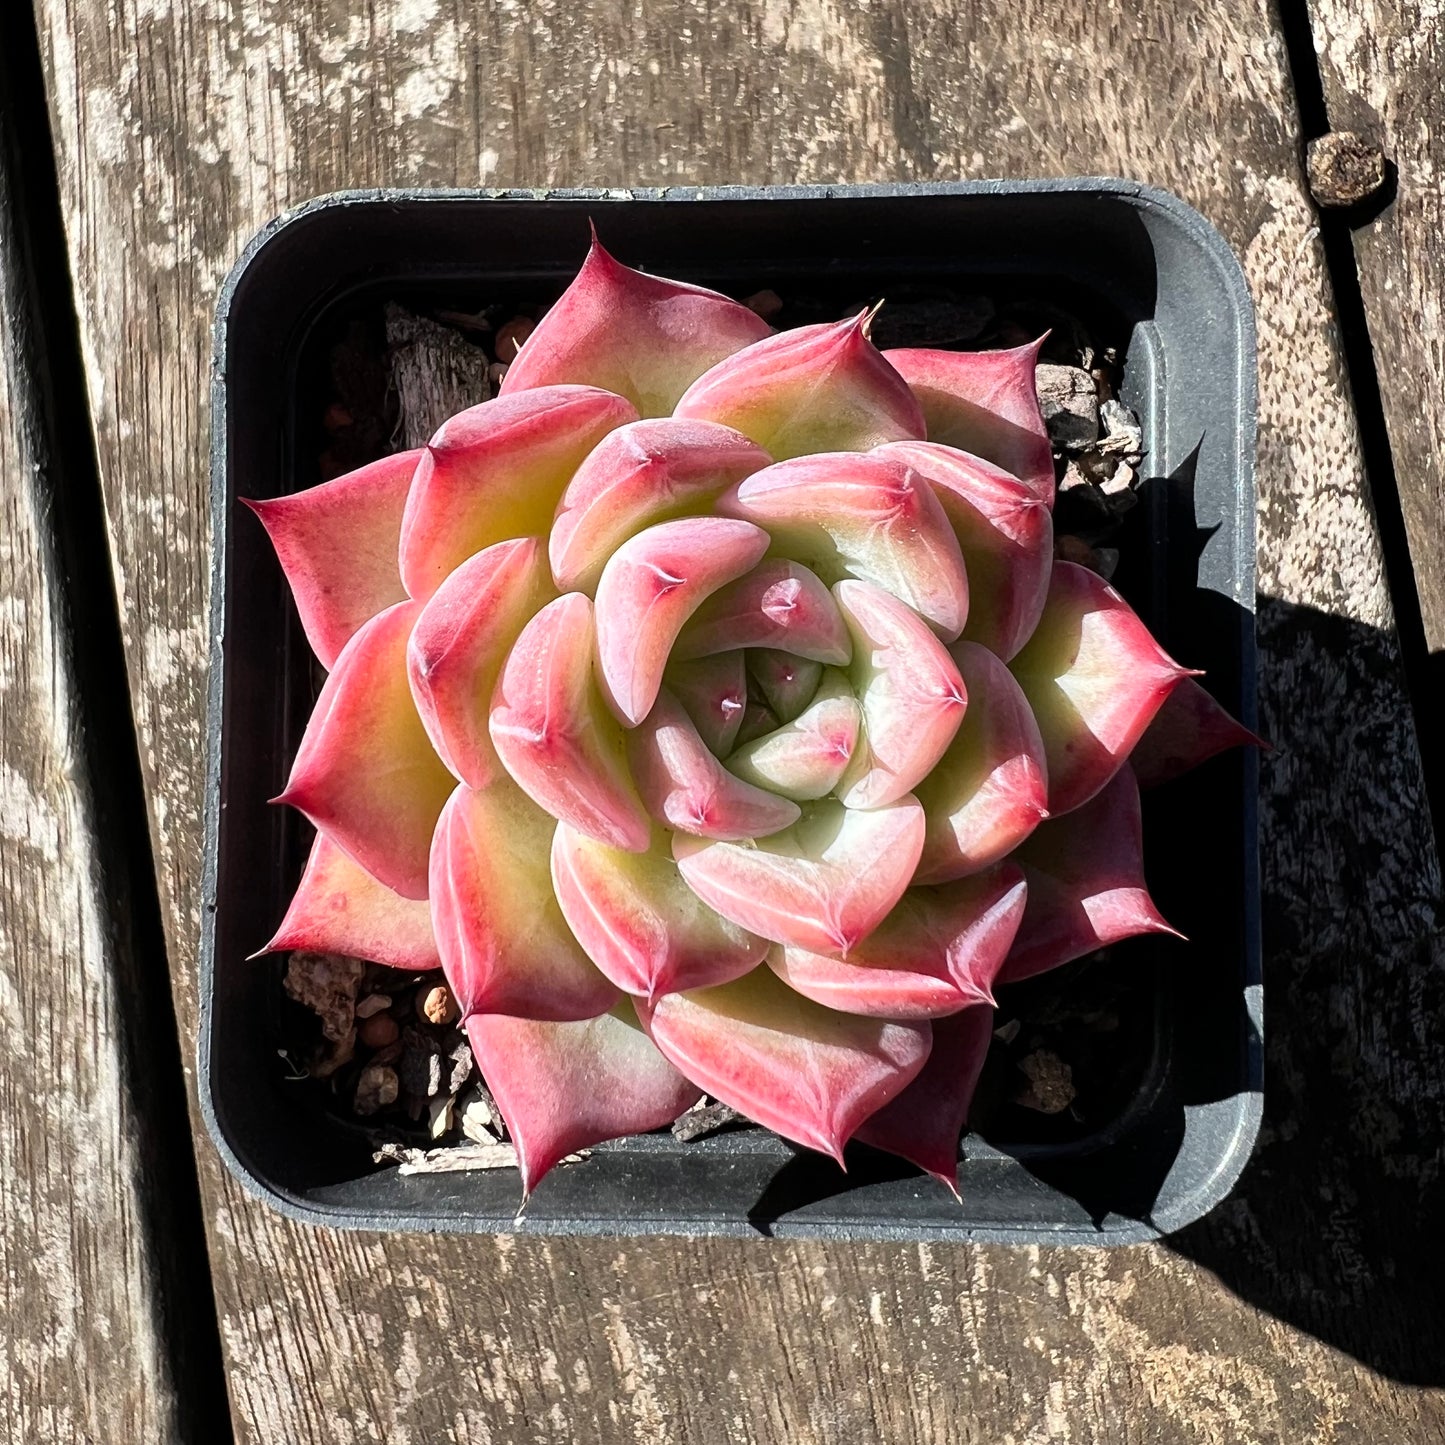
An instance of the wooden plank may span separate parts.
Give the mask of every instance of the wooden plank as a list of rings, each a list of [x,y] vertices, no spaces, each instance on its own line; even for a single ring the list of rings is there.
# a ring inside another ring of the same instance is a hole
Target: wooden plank
[[[1330,125],[1379,145],[1395,168],[1393,200],[1377,216],[1354,229],[1354,247],[1428,648],[1445,652],[1445,25],[1433,0],[1309,0]]]
[[[73,337],[66,334],[66,276],[54,196],[35,172],[49,169],[44,101],[33,34],[17,38],[14,13],[0,17],[0,1045],[0,1441],[15,1445],[44,1441],[218,1442],[228,1436],[223,1415],[190,1396],[207,1337],[214,1339],[193,1180],[180,1100],[168,990],[145,984],[142,962],[163,968],[149,867],[130,872],[116,813],[128,778],[132,808],[141,804],[113,610],[107,632],[97,630],[96,584],[86,570],[79,509],[87,501],[100,594],[109,593],[99,501],[82,405],[64,405],[66,345],[76,374]],[[95,695],[107,682],[95,659],[107,645],[113,663],[108,700]]]
[[[1436,862],[1424,833],[1419,769],[1314,218],[1299,175],[1298,131],[1276,14],[1267,0],[1117,10],[1099,0],[1075,4],[878,0],[865,10],[820,0],[456,5],[446,0],[384,0],[350,15],[323,0],[270,4],[38,0],[71,244],[180,1011],[192,1028],[201,841],[197,803],[206,591],[206,333],[218,282],[250,232],[285,206],[340,185],[748,182],[1118,172],[1171,187],[1212,217],[1241,254],[1260,305],[1262,681],[1266,727],[1280,744],[1266,798],[1272,1101],[1265,1143],[1231,1204],[1172,1244],[1109,1253],[695,1241],[602,1242],[339,1235],[292,1225],[242,1197],[209,1155],[203,1166],[228,1374],[239,1435],[251,1441],[899,1441],[1272,1441],[1422,1438],[1444,1429],[1433,1241],[1423,1237],[1442,1065]]]

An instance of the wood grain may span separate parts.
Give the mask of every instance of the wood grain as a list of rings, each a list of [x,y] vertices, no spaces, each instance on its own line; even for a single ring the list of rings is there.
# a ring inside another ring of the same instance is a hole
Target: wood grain
[[[250,232],[283,207],[336,187],[396,184],[665,184],[1117,172],[1171,187],[1214,219],[1242,256],[1260,308],[1262,677],[1266,724],[1279,745],[1266,802],[1272,1096],[1266,1142],[1231,1204],[1176,1243],[1110,1253],[687,1241],[594,1242],[341,1235],[294,1226],[244,1198],[207,1153],[204,1178],[230,1389],[239,1437],[268,1442],[738,1441],[743,1442],[1259,1442],[1427,1439],[1445,1429],[1440,1320],[1424,1302],[1433,1278],[1418,1213],[1438,1202],[1442,959],[1432,928],[1440,880],[1424,827],[1418,765],[1320,249],[1301,180],[1294,106],[1273,6],[1071,4],[800,0],[484,3],[384,0],[354,11],[323,1],[38,0],[81,317],[180,1014],[193,1029],[200,844],[198,793],[207,552],[205,383],[209,316],[219,281]]]
[[[169,1243],[156,1238],[164,1204],[147,1196],[163,1179],[151,1166],[154,1137],[133,1072],[130,993],[135,962],[122,884],[103,843],[104,805],[93,784],[95,759],[57,530],[60,469],[42,309],[37,306],[26,179],[20,173],[21,104],[4,20],[0,20],[0,1441],[15,1445],[44,1441],[153,1441],[160,1445],[189,1440],[166,1320]]]
[[[1381,147],[1394,168],[1394,195],[1381,213],[1354,229],[1354,246],[1428,647],[1433,652],[1445,651],[1445,82],[1445,24],[1434,0],[1309,0],[1330,125],[1336,130],[1352,130]]]

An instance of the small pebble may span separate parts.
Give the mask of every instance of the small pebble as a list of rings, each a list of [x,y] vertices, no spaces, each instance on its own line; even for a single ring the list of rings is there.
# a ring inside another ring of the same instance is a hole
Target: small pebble
[[[391,1004],[391,996],[380,992],[370,994],[360,1000],[356,1005],[355,1014],[358,1019],[367,1019],[390,1008]]]
[[[488,378],[493,388],[499,387],[506,375],[508,367],[504,362],[493,362],[488,369]]]
[[[1312,196],[1318,205],[1329,208],[1350,207],[1367,199],[1383,188],[1387,173],[1386,160],[1382,149],[1352,131],[1330,132],[1308,143],[1306,154],[1307,181]]]
[[[371,1115],[395,1102],[399,1093],[399,1081],[397,1073],[389,1066],[372,1064],[363,1069],[357,1084],[353,1111],[359,1115]]]
[[[1027,1083],[1015,1093],[1014,1101],[1021,1106],[1046,1114],[1059,1114],[1073,1102],[1075,1093],[1070,1066],[1050,1050],[1039,1049],[1019,1060],[1017,1067],[1025,1076]]]
[[[373,1055],[370,1062],[374,1064],[395,1064],[401,1057],[404,1045],[399,1038],[378,1049]]]
[[[442,1096],[431,1101],[428,1110],[428,1131],[431,1138],[435,1140],[443,1138],[452,1128],[454,1123],[454,1099],[448,1096]]]
[[[1106,434],[1099,448],[1107,452],[1138,453],[1143,449],[1142,429],[1137,414],[1116,400],[1106,400],[1099,408],[1099,418]]]
[[[439,1026],[453,1023],[459,1012],[455,998],[446,985],[436,985],[418,995],[418,1012],[426,1021]]]
[[[495,338],[495,354],[499,362],[508,363],[514,361],[523,344],[535,329],[535,322],[525,316],[517,316],[499,328]]]
[[[1099,402],[1095,381],[1088,371],[1078,367],[1041,363],[1036,370],[1036,384],[1041,410],[1051,440],[1063,447],[1081,447],[1094,445],[1099,435]]]
[[[358,1037],[361,1043],[370,1048],[384,1048],[399,1039],[400,1030],[396,1020],[388,1013],[379,1013],[364,1020],[358,1031]]]
[[[354,417],[348,409],[339,403],[334,403],[326,409],[323,419],[323,428],[330,433],[336,433],[354,425]]]

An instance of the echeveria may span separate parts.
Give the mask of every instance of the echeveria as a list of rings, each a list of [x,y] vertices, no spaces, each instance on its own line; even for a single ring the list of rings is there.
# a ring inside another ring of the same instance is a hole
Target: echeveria
[[[425,447],[285,498],[253,504],[275,543],[310,643],[329,673],[282,796],[317,826],[313,854],[273,947],[344,952],[402,968],[443,967],[478,1059],[517,1143],[526,1191],[570,1149],[665,1124],[706,1092],[790,1139],[837,1156],[853,1134],[953,1182],[958,1137],[989,1038],[994,984],[1038,973],[1128,935],[1169,930],[1143,883],[1137,782],[1127,760],[1137,744],[1149,779],[1163,779],[1248,736],[1161,650],[1124,600],[1095,573],[1053,557],[1053,466],[1033,387],[1036,347],[975,354],[874,349],[867,316],[777,333],[732,299],[625,269],[595,243],[578,277],[524,344],[495,398],[450,418]]]

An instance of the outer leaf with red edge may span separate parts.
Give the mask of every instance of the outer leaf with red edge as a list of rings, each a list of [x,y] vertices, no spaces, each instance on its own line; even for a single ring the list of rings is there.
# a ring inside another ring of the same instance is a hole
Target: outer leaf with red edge
[[[846,665],[852,656],[849,635],[828,586],[811,570],[784,558],[765,559],[754,571],[715,592],[695,613],[680,634],[672,656],[678,659],[697,658],[739,648],[773,648],[826,664]]]
[[[796,948],[776,947],[769,953],[768,964],[791,989],[823,1005],[846,1012],[886,1018],[940,1017],[980,1002],[993,1003],[991,986],[1003,965],[1022,918],[1027,890],[1022,871],[1006,862],[986,873],[937,887],[910,888],[880,925],[845,960]]]
[[[842,785],[841,799],[848,807],[876,807],[902,797],[927,776],[949,746],[964,717],[968,697],[955,662],[920,617],[897,598],[868,582],[846,581],[835,585],[834,592],[853,639],[853,659],[850,671],[863,715],[865,741],[855,749]]]
[[[933,771],[916,785],[916,794],[926,813],[927,831],[916,883],[935,883],[970,875],[997,862],[1021,843],[1048,814],[1048,776],[1043,741],[1030,707],[1013,675],[993,653],[978,644],[960,641],[950,649],[970,699],[961,727]]]
[[[875,929],[902,895],[916,867],[924,836],[922,810],[909,796],[890,805],[864,811],[845,808],[833,801],[812,805],[795,826],[749,846],[700,840],[679,834],[674,838],[674,853],[685,881],[712,907],[741,926],[772,941],[845,956]]]
[[[863,452],[888,441],[924,437],[924,417],[910,390],[867,337],[868,314],[850,320],[802,327],[780,333],[713,367],[690,386],[677,405],[675,415],[721,421],[753,439],[778,460],[831,451]]]
[[[592,1018],[617,1002],[617,989],[598,971],[567,925],[551,886],[550,855],[556,823],[507,778],[500,778],[479,791],[460,784],[442,812],[432,851],[430,875],[433,928],[444,971],[464,1017],[476,1013],[501,1013],[560,1022]]]
[[[853,577],[874,583],[905,602],[926,619],[946,642],[958,637],[969,611],[969,587],[957,537],[933,488],[903,456],[888,447],[862,455],[846,451],[809,455],[778,463],[747,478],[718,501],[719,511],[758,523],[769,531],[777,548],[805,563],[829,583]]]
[[[753,969],[767,955],[768,943],[720,916],[699,898],[682,878],[672,855],[669,836],[660,829],[649,852],[638,854],[612,849],[560,823],[552,845],[552,877],[557,898],[570,928],[599,969],[618,987],[641,997],[725,983]]]
[[[993,1036],[994,1009],[980,1003],[933,1023],[933,1041],[928,1061],[911,1083],[861,1125],[855,1136],[858,1141],[903,1157],[939,1180],[958,1198],[957,1171],[959,1141]]]
[[[687,518],[658,524],[629,539],[609,558],[596,591],[597,650],[604,693],[615,714],[630,726],[639,723],[653,707],[673,645],[683,625],[702,602],[717,589],[753,568],[770,545],[767,533],[752,524],[723,517]]]
[[[1170,693],[1128,758],[1141,787],[1152,787],[1168,782],[1226,750],[1244,746],[1268,747],[1266,742],[1236,720],[1195,679],[1187,678]]]
[[[581,271],[523,344],[499,388],[503,397],[555,383],[577,383],[600,387],[626,398],[644,418],[669,415],[689,383],[727,356],[770,335],[771,328],[748,308],[713,291],[638,272],[619,263],[600,245],[595,236]]]
[[[473,1014],[464,1024],[476,1059],[497,1102],[517,1150],[525,1199],[552,1167],[570,1153],[613,1138],[650,1131],[669,1124],[696,1102],[702,1092],[665,1060],[637,1023],[633,1006],[624,998],[610,1011],[583,1022],[545,1022],[493,1014]]]
[[[548,534],[559,499],[581,463],[610,431],[637,418],[633,406],[616,394],[586,386],[557,386],[496,398],[452,416],[432,437],[420,461],[407,499],[400,544],[401,576],[409,594],[420,601],[430,597],[452,571],[469,556],[502,540]]]
[[[1010,664],[1039,725],[1047,760],[1050,812],[1056,817],[1082,805],[1114,776],[1172,690],[1189,674],[1165,654],[1123,598],[1091,570],[1063,561],[1055,563],[1046,604],[1035,634]]]
[[[639,1013],[660,1050],[705,1091],[779,1134],[841,1160],[843,1145],[864,1119],[902,1091],[926,1062],[932,1030],[927,1020],[896,1022],[839,1013],[816,1004],[787,989],[768,968],[761,968],[723,987],[661,996],[653,1006],[639,1005]]]
[[[631,536],[656,523],[696,513],[710,513],[719,494],[771,462],[767,453],[736,431],[713,422],[664,418],[624,424],[602,440],[576,471],[559,504],[549,540],[549,556],[558,588],[594,593],[607,559]]]
[[[1024,917],[999,981],[1011,982],[1038,974],[1125,938],[1145,933],[1177,933],[1160,914],[1147,891],[1143,869],[1141,819],[1138,788],[1131,769],[1126,764],[1090,802],[1064,816],[1044,822],[1014,856],[1028,880],[1029,892]]]
[[[319,696],[299,748],[285,790],[275,801],[295,806],[378,881],[408,899],[427,897],[427,862],[433,828],[454,781],[431,747],[408,686],[405,659],[407,642],[421,605],[400,603],[367,622],[343,649]]]
[[[928,443],[896,443],[880,449],[876,455],[908,464],[929,481],[958,540],[969,581],[969,611],[961,636],[988,647],[1006,661],[1014,656],[1034,632],[1046,600],[1053,557],[1053,527],[1048,509],[1026,484],[992,464],[939,445]]]
[[[666,827],[704,838],[738,841],[774,834],[797,820],[800,812],[797,804],[729,773],[709,750],[682,705],[664,688],[646,719],[626,735],[628,756],[638,792],[653,818]]]
[[[652,827],[629,773],[622,731],[608,711],[594,677],[595,632],[592,603],[583,593],[570,593],[544,606],[522,632],[507,659],[492,699],[490,730],[493,743],[509,774],[543,809],[605,843],[631,851],[643,852],[648,846]]]
[[[1041,341],[1006,350],[968,353],[921,349],[891,350],[884,355],[908,383],[926,418],[928,440],[969,452],[991,462],[1024,481],[1039,499],[1052,508],[1055,488],[1051,446],[1037,399],[1035,372]]]
[[[460,565],[422,607],[406,653],[412,695],[433,746],[456,777],[474,787],[482,787],[501,771],[488,729],[489,703],[506,657],[525,625],[554,594],[542,546],[537,538],[521,538],[492,545]]]
[[[427,901],[404,898],[376,880],[325,835],[317,833],[300,882],[278,931],[261,953],[301,950],[348,955],[407,970],[424,971],[440,967]]]
[[[309,644],[324,667],[331,668],[345,645],[366,620],[407,597],[398,571],[397,552],[407,494],[422,451],[409,451],[390,456],[326,483],[287,496],[245,502],[266,527],[292,591]]]

